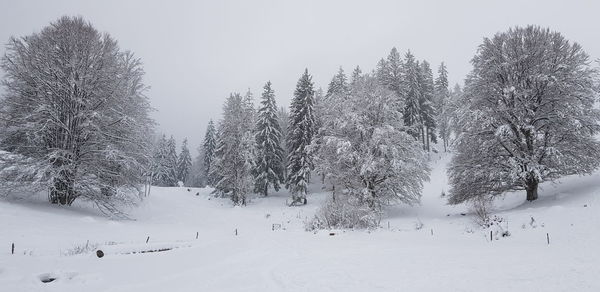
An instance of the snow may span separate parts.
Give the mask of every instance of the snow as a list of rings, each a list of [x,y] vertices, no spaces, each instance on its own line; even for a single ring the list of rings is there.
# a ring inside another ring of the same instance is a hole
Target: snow
[[[508,194],[496,203],[497,215],[506,219],[511,236],[489,239],[489,231],[474,224],[466,206],[447,206],[440,193],[448,191],[445,169],[450,157],[443,154],[431,154],[432,170],[431,181],[425,185],[421,207],[398,206],[390,209],[382,221],[382,229],[370,231],[336,231],[305,232],[304,225],[328,195],[317,185],[310,185],[309,205],[299,207],[286,207],[289,194],[282,191],[267,198],[255,198],[245,207],[232,207],[229,200],[210,198],[210,189],[155,188],[139,207],[129,210],[133,220],[110,220],[85,207],[59,208],[41,202],[42,196],[37,202],[0,200],[0,291],[332,291],[600,291],[600,236],[596,231],[600,223],[600,172],[584,177],[567,177],[558,184],[547,183],[540,186],[540,200],[526,204],[524,193]],[[77,248],[84,250],[87,242],[89,252],[72,255]],[[102,258],[96,257],[95,246],[106,253]],[[10,255],[10,245],[15,242],[15,255]],[[171,248],[160,252],[138,252]],[[41,280],[56,279],[45,284]]]

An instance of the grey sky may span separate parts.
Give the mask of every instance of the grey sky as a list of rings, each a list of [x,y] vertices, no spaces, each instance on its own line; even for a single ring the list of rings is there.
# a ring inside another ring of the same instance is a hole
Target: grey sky
[[[561,32],[569,39],[580,43],[594,59],[600,57],[600,1],[330,1],[48,1],[0,0],[0,41],[6,43],[10,35],[21,36],[33,33],[63,15],[79,15],[92,22],[98,30],[109,33],[118,40],[122,48],[132,50],[145,64],[146,76],[145,81],[151,88],[147,93],[157,111],[154,115],[160,126],[159,130],[175,136],[179,144],[183,137],[188,136],[194,154],[203,137],[207,120],[219,118],[223,101],[232,91],[245,92],[250,88],[257,98],[265,82],[271,80],[276,91],[278,105],[288,106],[297,80],[306,66],[313,75],[316,85],[325,89],[332,75],[342,66],[348,73],[357,64],[367,72],[395,46],[403,53],[409,49],[420,59],[428,60],[435,70],[441,61],[446,62],[452,83],[461,82],[471,67],[469,62],[483,38],[516,25],[539,24]]]

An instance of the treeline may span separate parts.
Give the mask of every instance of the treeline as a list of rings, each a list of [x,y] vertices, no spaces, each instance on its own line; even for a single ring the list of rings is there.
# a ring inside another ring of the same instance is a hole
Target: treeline
[[[277,107],[271,83],[266,81],[257,107],[252,93],[232,93],[225,101],[221,118],[216,124],[210,120],[197,158],[193,161],[185,140],[178,154],[175,139],[160,135],[154,142],[154,121],[148,116],[151,109],[146,93],[141,62],[131,52],[121,50],[116,41],[79,17],[63,17],[36,33],[22,38],[10,37],[0,64],[4,74],[2,84],[5,89],[0,105],[0,190],[3,195],[46,191],[51,204],[70,205],[79,198],[91,201],[106,213],[122,215],[120,207],[134,202],[148,190],[148,185],[175,186],[181,182],[189,186],[211,186],[217,196],[230,198],[235,205],[247,205],[250,193],[265,196],[284,187],[291,193],[290,205],[306,205],[311,181],[320,181],[333,195],[317,214],[311,228],[333,227],[367,227],[377,225],[379,216],[385,206],[398,203],[419,204],[423,183],[429,176],[427,152],[453,149],[453,158],[448,170],[450,184],[449,203],[486,202],[509,191],[524,190],[528,201],[537,200],[539,184],[567,175],[592,173],[600,164],[600,144],[595,136],[600,132],[600,111],[596,104],[599,91],[598,70],[579,44],[570,42],[557,32],[535,26],[517,27],[484,39],[472,61],[473,69],[466,78],[464,88],[449,89],[447,68],[443,63],[438,66],[436,77],[428,61],[418,59],[409,51],[402,56],[395,48],[367,74],[357,66],[348,77],[342,68],[333,76],[326,91],[316,88],[307,69],[299,78],[289,109]]]

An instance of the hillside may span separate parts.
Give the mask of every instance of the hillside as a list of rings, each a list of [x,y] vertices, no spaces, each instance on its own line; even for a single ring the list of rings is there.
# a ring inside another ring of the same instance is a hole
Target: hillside
[[[422,205],[417,207],[397,206],[389,209],[377,231],[335,231],[305,232],[304,225],[328,194],[320,191],[320,185],[313,185],[308,205],[303,207],[286,207],[287,194],[281,191],[267,198],[254,198],[247,207],[232,207],[228,200],[211,198],[209,189],[153,188],[151,195],[129,213],[133,220],[110,220],[85,207],[59,208],[44,203],[42,198],[29,201],[0,201],[0,286],[2,291],[415,291],[567,291],[600,291],[600,252],[600,236],[595,232],[600,224],[600,173],[585,177],[569,177],[556,184],[546,183],[540,187],[540,200],[526,204],[524,193],[510,194],[496,202],[497,216],[504,218],[501,228],[510,232],[508,238],[495,234],[490,242],[490,230],[477,226],[466,206],[448,206],[440,195],[448,189],[444,170],[450,156],[438,155],[432,158],[433,173],[423,192]],[[96,248],[105,251],[104,258],[95,257]],[[170,248],[163,252],[133,253]],[[10,255],[10,246],[15,242],[15,255]],[[85,249],[89,250],[77,255],[76,248]],[[49,278],[56,279],[46,284],[40,280]]]

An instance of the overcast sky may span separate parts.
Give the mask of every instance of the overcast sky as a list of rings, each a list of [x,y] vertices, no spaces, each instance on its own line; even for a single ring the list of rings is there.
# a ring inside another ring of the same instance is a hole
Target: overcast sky
[[[81,1],[52,1],[0,0],[0,40],[5,44],[11,35],[22,36],[35,32],[63,15],[79,15],[93,23],[98,30],[109,33],[119,41],[121,48],[130,50],[143,60],[146,73],[145,83],[152,87],[147,93],[156,111],[153,115],[160,124],[159,130],[169,135],[173,134],[179,142],[185,137],[189,138],[193,154],[202,140],[208,119],[219,119],[224,99],[232,92],[246,92],[249,88],[258,98],[266,81],[272,81],[279,105],[288,106],[296,83],[304,68],[308,68],[316,84],[325,90],[330,79],[341,65],[348,73],[357,65],[370,72],[380,58],[386,56],[394,45],[403,53],[410,49],[417,58],[429,60],[435,70],[442,60],[447,64],[452,84],[462,81],[471,68],[470,61],[482,39],[516,25],[538,24],[559,31],[569,39],[580,43],[594,59],[600,56],[600,1],[365,1],[172,1]],[[4,45],[0,51],[4,56]]]

